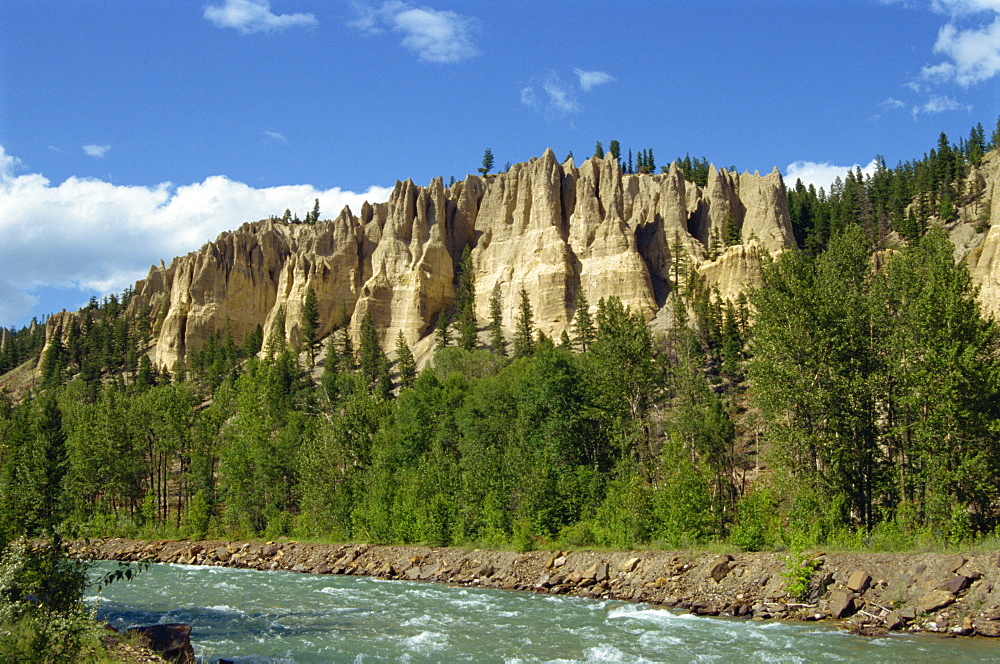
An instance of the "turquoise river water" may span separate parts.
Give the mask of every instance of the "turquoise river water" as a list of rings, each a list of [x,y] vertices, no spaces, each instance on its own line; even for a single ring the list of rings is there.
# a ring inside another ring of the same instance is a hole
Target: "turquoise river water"
[[[208,663],[221,658],[241,662],[791,662],[976,662],[1000,660],[1000,641],[897,634],[879,640],[850,636],[828,626],[696,617],[637,604],[528,593],[365,578],[178,565],[153,565],[132,582],[117,582],[89,599],[98,603],[98,616],[119,628],[140,624],[180,622],[191,624],[194,649]],[[92,573],[96,577],[114,568],[114,563],[95,563]]]

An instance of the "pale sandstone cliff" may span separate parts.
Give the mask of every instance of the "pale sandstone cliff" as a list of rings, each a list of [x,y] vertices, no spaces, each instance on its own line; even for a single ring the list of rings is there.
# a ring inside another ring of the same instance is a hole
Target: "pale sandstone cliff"
[[[355,336],[365,315],[370,313],[388,351],[399,331],[412,346],[431,335],[438,317],[454,304],[456,267],[464,247],[469,246],[475,273],[477,316],[484,327],[489,317],[489,300],[496,287],[502,298],[504,326],[512,333],[522,287],[528,294],[537,328],[555,338],[569,326],[578,290],[594,308],[600,299],[615,296],[651,321],[665,304],[674,262],[700,270],[723,296],[731,297],[758,281],[760,257],[764,251],[777,252],[793,244],[781,175],[776,171],[764,177],[712,169],[705,189],[685,180],[676,166],[657,175],[624,175],[613,157],[560,164],[549,149],[542,156],[495,175],[473,176],[447,187],[439,178],[426,187],[399,181],[387,202],[363,206],[358,215],[346,208],[334,219],[311,225],[268,220],[246,224],[192,253],[150,270],[149,276],[135,285],[135,306],[149,305],[158,323],[151,355],[154,365],[172,368],[215,332],[230,331],[237,343],[260,323],[269,339],[283,312],[285,337],[294,345],[299,339],[302,304],[309,287],[318,294],[321,336],[326,336],[346,313]],[[734,224],[743,244],[725,248],[722,242]]]
[[[1000,152],[994,151],[987,155],[977,173],[972,176],[977,185],[984,188],[982,209],[988,204],[989,218],[989,229],[981,245],[972,249],[969,255],[969,265],[973,283],[980,288],[979,298],[984,310],[995,315],[1000,314]]]

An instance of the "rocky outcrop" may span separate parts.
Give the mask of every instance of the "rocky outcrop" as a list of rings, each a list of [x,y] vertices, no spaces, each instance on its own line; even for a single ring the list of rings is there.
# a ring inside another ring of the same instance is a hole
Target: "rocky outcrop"
[[[505,331],[513,333],[522,287],[528,295],[537,329],[555,338],[570,325],[578,292],[584,294],[592,307],[602,298],[615,296],[651,321],[665,305],[673,272],[697,269],[728,298],[759,280],[759,261],[763,251],[777,252],[793,244],[781,174],[738,174],[712,168],[705,189],[685,180],[676,165],[657,175],[625,175],[612,157],[560,164],[549,149],[542,156],[487,177],[470,176],[447,187],[439,178],[426,187],[398,181],[387,203],[365,204],[357,214],[346,208],[335,218],[310,225],[267,220],[246,224],[168,265],[155,266],[135,287],[131,307],[146,306],[155,325],[150,354],[155,365],[172,369],[214,333],[231,333],[237,344],[260,324],[266,337],[282,336],[294,345],[299,341],[302,304],[310,287],[318,297],[321,339],[346,317],[355,337],[365,316],[371,315],[387,350],[400,331],[411,346],[425,348],[439,316],[453,311],[457,267],[464,248],[469,247],[474,268],[477,317],[485,328],[492,293],[500,293]],[[54,315],[49,325],[65,334],[65,321]]]
[[[989,207],[989,228],[985,238],[980,246],[973,248],[969,256],[969,265],[973,283],[980,288],[979,298],[984,310],[995,315],[1000,314],[1000,185],[1000,153],[993,151],[987,155],[977,173],[972,176],[983,189],[983,199]]]
[[[321,574],[372,576],[385,579],[437,582],[624,601],[638,601],[701,615],[718,615],[761,620],[843,620],[842,626],[858,634],[875,635],[891,630],[925,631],[957,635],[1000,636],[1000,567],[996,553],[965,555],[934,553],[810,553],[808,583],[803,596],[789,595],[790,572],[802,564],[789,555],[769,552],[724,554],[659,551],[536,551],[525,553],[416,546],[213,541],[145,541],[114,539],[101,539],[72,543],[70,553],[78,558],[194,564]]]
[[[180,664],[194,664],[197,660],[190,640],[191,626],[183,623],[169,623],[153,625],[131,627],[126,632],[138,635],[146,647],[166,660]]]

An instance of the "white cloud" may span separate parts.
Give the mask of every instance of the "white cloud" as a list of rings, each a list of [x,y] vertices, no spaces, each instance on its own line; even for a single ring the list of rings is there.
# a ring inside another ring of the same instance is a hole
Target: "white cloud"
[[[220,28],[233,28],[244,34],[278,31],[293,27],[310,27],[319,24],[314,15],[310,13],[276,14],[272,12],[269,0],[227,0],[221,5],[205,5],[203,17]]]
[[[374,186],[362,194],[339,189],[319,190],[309,185],[281,186],[257,189],[221,176],[212,176],[199,183],[175,187],[168,182],[153,186],[121,186],[98,180],[72,177],[57,186],[40,174],[14,174],[20,163],[0,146],[0,234],[5,240],[0,246],[0,326],[24,315],[34,302],[29,293],[42,286],[94,289],[103,293],[118,291],[147,274],[150,265],[196,249],[223,231],[235,229],[242,223],[280,214],[287,208],[303,217],[318,197],[324,218],[333,218],[348,204],[356,213],[364,201],[386,201],[392,189]]]
[[[0,181],[13,177],[15,171],[21,167],[22,163],[20,159],[12,155],[8,155],[1,145],[0,147]]]
[[[977,28],[960,29],[951,22],[942,27],[934,47],[934,52],[947,56],[951,61],[941,64],[948,65],[947,69],[938,70],[938,74],[947,74],[963,87],[991,79],[1000,71],[1000,16],[997,16],[991,24]]]
[[[278,132],[270,131],[264,131],[263,134],[265,138],[273,142],[286,142],[287,138],[282,134]]]
[[[826,161],[822,163],[804,160],[799,160],[788,165],[783,176],[786,184],[790,188],[794,186],[796,181],[801,179],[805,186],[813,185],[817,190],[822,187],[827,193],[837,177],[846,179],[848,171],[853,171],[861,165],[857,164],[849,166],[838,166]],[[864,175],[873,175],[878,162],[874,159],[865,166],[861,167]]]
[[[388,2],[377,8],[361,4],[354,7],[358,18],[348,24],[370,34],[379,34],[388,29],[403,34],[402,46],[416,53],[421,60],[437,63],[454,63],[480,55],[472,36],[480,28],[478,19],[447,10],[438,10],[425,6],[416,7],[408,3],[396,0]]]
[[[913,107],[911,113],[915,120],[921,113],[926,114],[934,114],[951,111],[963,111],[971,112],[972,107],[961,103],[947,96],[935,96],[930,98],[927,102],[921,105]]]
[[[559,77],[552,73],[542,81],[541,86],[548,96],[549,100],[549,105],[558,112],[564,114],[579,112],[581,110],[579,105],[571,88],[565,85]]]
[[[898,109],[905,107],[906,103],[901,100],[891,97],[890,97],[883,100],[877,104],[879,110],[870,118],[872,122],[878,121],[886,114]]]
[[[111,150],[111,146],[106,144],[102,145],[91,144],[89,145],[84,145],[82,148],[85,154],[88,156],[96,158],[102,158]]]
[[[580,88],[584,91],[589,91],[596,86],[616,81],[611,75],[601,71],[590,71],[582,70],[578,68],[574,68],[573,72],[578,77]]]
[[[933,0],[931,4],[932,9],[939,13],[949,14],[954,17],[968,15],[988,11],[994,11],[1000,13],[1000,0]]]
[[[934,53],[945,56],[944,61],[922,67],[918,80],[933,83],[954,82],[965,88],[990,79],[1000,73],[1000,0],[934,0],[931,4],[931,10],[949,16],[949,21],[940,28],[933,49]],[[910,84],[914,87],[919,91],[919,84]]]
[[[574,89],[553,72],[549,72],[537,85],[545,95],[542,101],[536,94],[535,85],[526,87],[521,90],[521,103],[537,110],[547,117],[562,117],[582,110],[576,96]]]

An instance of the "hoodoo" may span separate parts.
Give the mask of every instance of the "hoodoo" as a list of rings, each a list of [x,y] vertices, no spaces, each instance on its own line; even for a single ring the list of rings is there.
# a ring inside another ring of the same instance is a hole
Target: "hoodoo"
[[[732,297],[759,280],[759,262],[764,251],[775,253],[793,245],[783,179],[776,170],[767,176],[710,169],[706,188],[687,181],[676,164],[662,174],[626,175],[612,156],[589,159],[577,168],[571,157],[561,165],[549,149],[543,155],[495,175],[473,176],[448,186],[439,178],[422,188],[409,181],[397,183],[387,203],[365,204],[357,214],[345,207],[336,218],[313,224],[288,223],[273,219],[249,223],[164,266],[155,266],[135,287],[134,306],[149,306],[157,321],[151,358],[155,366],[174,367],[215,333],[230,333],[238,341],[261,324],[267,339],[284,320],[284,336],[294,343],[299,339],[302,302],[309,287],[316,293],[321,338],[348,316],[355,337],[365,316],[370,313],[385,346],[401,332],[411,346],[431,334],[438,317],[455,303],[455,275],[463,248],[470,247],[474,272],[476,316],[483,326],[488,319],[490,295],[500,293],[505,331],[512,334],[521,288],[528,294],[538,330],[557,338],[570,324],[578,291],[592,304],[613,295],[651,321],[664,306],[675,274],[695,268],[724,296]]]

